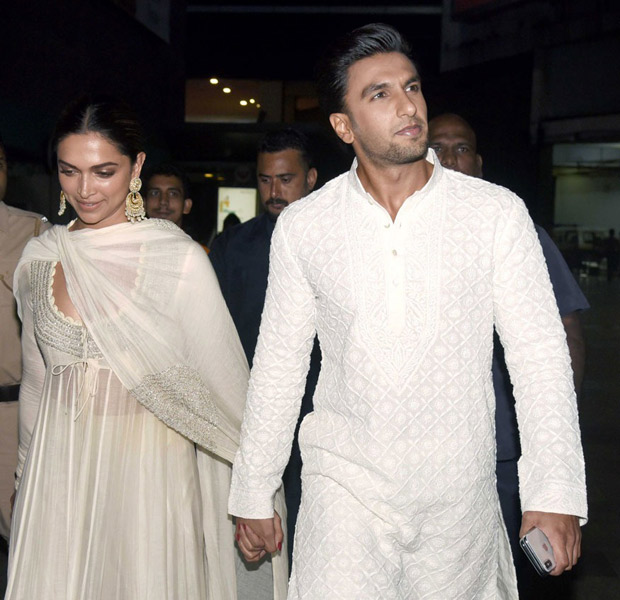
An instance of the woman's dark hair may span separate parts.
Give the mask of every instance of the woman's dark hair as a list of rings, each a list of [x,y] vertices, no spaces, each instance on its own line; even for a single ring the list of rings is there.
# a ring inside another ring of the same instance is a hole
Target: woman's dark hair
[[[136,115],[132,108],[123,101],[109,97],[82,96],[68,105],[61,114],[56,125],[52,141],[55,152],[60,142],[67,137],[74,134],[97,133],[104,137],[118,149],[121,154],[128,156],[133,164],[136,160],[138,154],[144,150],[144,140],[142,130]]]
[[[318,92],[321,106],[328,115],[337,112],[345,112],[346,108],[345,97],[348,85],[349,68],[357,61],[379,54],[395,52],[403,54],[410,58],[410,46],[397,30],[391,26],[380,23],[373,23],[356,29],[346,34],[334,44],[330,46],[317,65],[316,75]]]

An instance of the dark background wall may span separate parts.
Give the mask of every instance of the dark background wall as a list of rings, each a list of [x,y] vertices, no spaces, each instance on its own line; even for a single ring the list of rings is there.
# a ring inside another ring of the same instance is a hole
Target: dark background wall
[[[81,93],[105,93],[125,98],[135,106],[152,136],[149,145],[156,154],[166,148],[168,137],[182,125],[184,117],[184,40],[185,2],[171,2],[170,25],[170,43],[166,43],[110,0],[27,1],[3,3],[0,19],[0,129],[9,153],[9,159],[13,168],[8,188],[8,200],[48,214],[52,213],[52,207],[44,204],[55,203],[56,194],[44,188],[58,186],[54,179],[45,178],[50,173],[45,164],[48,154],[48,141],[56,118],[64,105]]]

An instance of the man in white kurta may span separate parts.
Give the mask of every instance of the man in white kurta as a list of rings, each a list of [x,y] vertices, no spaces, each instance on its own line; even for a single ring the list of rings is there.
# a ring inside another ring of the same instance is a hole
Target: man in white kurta
[[[323,362],[312,413],[305,418],[300,431],[303,487],[289,599],[516,599],[515,575],[495,487],[494,397],[491,376],[493,325],[499,330],[515,388],[524,454],[519,463],[522,506],[534,524],[546,524],[545,512],[587,518],[584,470],[570,364],[565,338],[536,233],[522,201],[506,189],[444,169],[422,142],[422,157],[406,166],[428,175],[394,206],[384,192],[398,188],[383,184],[374,148],[364,147],[363,107],[356,113],[357,87],[367,90],[366,79],[380,82],[390,98],[396,118],[410,123],[393,131],[424,139],[426,116],[421,94],[410,92],[416,69],[405,56],[393,51],[361,60],[349,68],[347,107],[358,120],[331,119],[337,134],[354,146],[358,159],[349,171],[283,212],[273,235],[269,284],[229,503],[229,512],[243,518],[240,547],[273,549],[263,524],[273,515],[273,498],[287,461],[315,330],[320,340]],[[558,545],[556,556],[567,554]],[[577,561],[572,556],[562,569]]]

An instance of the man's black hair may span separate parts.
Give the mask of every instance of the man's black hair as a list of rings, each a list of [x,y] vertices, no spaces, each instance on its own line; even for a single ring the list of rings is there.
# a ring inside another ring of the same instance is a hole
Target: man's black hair
[[[183,199],[190,198],[190,190],[189,181],[184,171],[176,165],[172,163],[161,163],[153,168],[147,170],[146,185],[148,189],[148,184],[151,178],[157,175],[167,176],[171,177],[172,176],[177,178],[181,181]]]
[[[348,86],[349,69],[353,64],[362,59],[385,53],[400,53],[411,59],[410,52],[410,46],[397,30],[391,26],[380,23],[373,23],[356,29],[346,34],[328,49],[319,62],[316,69],[317,87],[321,106],[327,114],[346,112],[345,96]]]
[[[308,137],[298,129],[292,127],[288,127],[279,130],[267,133],[260,142],[258,148],[258,153],[272,153],[281,152],[285,150],[292,149],[299,151],[307,171],[313,167],[313,158]]]

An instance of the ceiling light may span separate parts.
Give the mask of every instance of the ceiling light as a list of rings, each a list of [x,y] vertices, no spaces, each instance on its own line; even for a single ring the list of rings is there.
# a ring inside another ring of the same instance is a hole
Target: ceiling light
[[[250,98],[249,101],[250,104],[255,104],[255,100],[254,98]]]
[[[205,173],[204,176],[206,178],[213,178],[214,176],[214,174],[212,173]]]
[[[219,80],[218,79],[214,77],[215,78],[210,78],[209,82],[214,85],[218,84],[219,82]]]
[[[232,89],[228,87],[224,87],[222,90],[223,92],[227,94],[231,93]]]
[[[248,101],[246,100],[241,100],[239,105],[246,106],[248,105]]]
[[[262,106],[260,104],[256,104],[256,107],[259,108]]]

